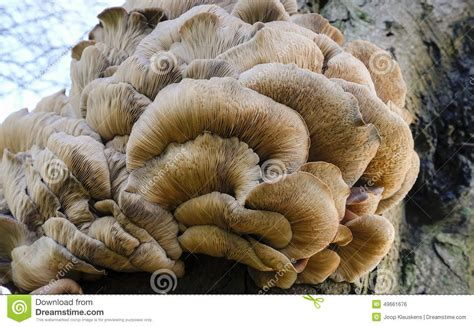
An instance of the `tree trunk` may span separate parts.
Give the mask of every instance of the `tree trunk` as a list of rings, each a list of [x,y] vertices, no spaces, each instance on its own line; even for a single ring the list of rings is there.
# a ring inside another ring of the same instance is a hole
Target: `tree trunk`
[[[472,55],[474,35],[472,12],[473,6],[466,0],[343,0],[299,1],[301,12],[320,12],[334,25],[343,31],[347,41],[360,38],[368,40],[391,52],[401,66],[408,88],[407,107],[417,118],[412,128],[417,151],[421,159],[421,172],[416,184],[405,201],[407,207],[401,205],[387,213],[386,217],[392,221],[398,233],[392,250],[375,271],[355,284],[327,282],[317,286],[297,285],[283,293],[313,293],[346,294],[388,293],[467,294],[472,293],[474,260],[472,229],[474,215],[472,211],[472,174],[474,157],[473,144],[473,116],[472,111],[474,80],[474,59]],[[204,256],[189,255],[185,260],[187,272],[186,276],[179,280],[175,293],[206,294],[255,293],[259,291],[248,276],[245,267],[236,263]],[[87,293],[153,293],[150,287],[148,274],[122,274],[112,273],[104,280],[84,285]],[[283,290],[271,289],[270,293],[281,293]]]

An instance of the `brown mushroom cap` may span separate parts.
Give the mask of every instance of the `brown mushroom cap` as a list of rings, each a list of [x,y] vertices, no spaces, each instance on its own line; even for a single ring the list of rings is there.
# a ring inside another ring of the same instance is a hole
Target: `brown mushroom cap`
[[[26,151],[36,145],[43,149],[46,146],[49,136],[56,132],[63,132],[73,136],[86,135],[91,137],[96,140],[100,140],[100,136],[91,129],[83,119],[78,119],[60,116],[54,113],[48,112],[36,112],[28,113],[28,109],[23,109],[9,115],[0,126],[0,156],[5,148],[14,153]]]
[[[242,74],[239,79],[242,84],[295,110],[302,116],[308,127],[311,139],[309,161],[324,161],[332,163],[340,169],[346,182],[350,185],[354,184],[360,177],[375,154],[380,142],[378,133],[374,125],[366,125],[362,119],[356,99],[337,85],[322,75],[313,73],[298,68],[293,65],[267,64],[258,66]]]
[[[353,236],[351,231],[347,226],[340,224],[339,224],[336,236],[335,237],[331,243],[336,244],[340,246],[344,246],[348,244],[353,240]]]
[[[318,284],[323,282],[336,270],[340,263],[340,259],[337,253],[333,251],[328,249],[324,249],[309,258],[308,262],[305,268],[302,272],[298,274],[296,283],[307,284]]]
[[[342,33],[335,27],[331,25],[327,19],[316,13],[311,13],[307,14],[296,14],[291,16],[291,21],[296,24],[317,33],[325,34],[336,42],[340,45],[344,43],[344,37]]]
[[[24,163],[23,167],[26,179],[27,191],[32,200],[36,205],[38,212],[41,216],[43,222],[51,217],[64,217],[64,213],[60,212],[61,206],[59,199],[56,196],[41,179],[41,174],[35,169],[31,158],[28,158]]]
[[[101,136],[103,140],[108,141],[117,136],[129,135],[132,129],[133,125],[151,102],[148,98],[138,93],[129,84],[123,83],[114,84],[106,83],[97,83],[93,82],[88,85],[84,91],[87,96],[86,105],[86,122]]]
[[[290,288],[294,283],[297,277],[294,265],[284,254],[268,246],[251,239],[250,239],[253,249],[264,264],[272,268],[274,271],[259,271],[249,267],[248,270],[251,277],[257,285],[262,288],[278,287],[284,289]]]
[[[99,270],[74,256],[66,249],[58,244],[48,237],[42,237],[30,245],[25,245],[15,248],[12,252],[12,275],[14,283],[20,288],[27,291],[31,291],[48,284],[52,280],[57,279],[61,271],[72,278],[77,279],[83,274],[87,275],[98,276],[103,275],[104,271]]]
[[[347,208],[353,213],[359,216],[371,215],[375,214],[380,201],[382,197],[383,187],[353,187],[351,192],[360,192],[365,193],[366,197],[367,198],[362,201],[355,202],[347,205]]]
[[[61,90],[49,96],[45,97],[39,101],[34,110],[34,112],[52,112],[62,116],[74,118],[75,114],[73,109],[69,103],[69,99],[65,93],[65,89],[61,89]]]
[[[101,77],[104,71],[110,66],[117,64],[111,61],[115,57],[113,53],[110,52],[113,50],[103,43],[88,43],[80,47],[80,50],[73,51],[73,56],[70,67],[71,82],[70,103],[74,110],[76,117],[85,118],[85,113],[81,112],[80,105],[80,100],[82,92],[87,85],[94,80]],[[119,62],[126,58],[126,53],[115,60]]]
[[[22,245],[29,244],[34,240],[34,234],[28,230],[27,226],[14,218],[6,215],[0,215],[0,235],[2,235],[0,242],[0,259],[7,260],[11,260],[11,252],[14,248]]]
[[[217,136],[206,133],[199,136],[194,140],[181,145],[171,144],[162,155],[146,163],[145,167],[134,171],[130,175],[126,191],[139,193],[148,201],[155,203],[168,210],[174,210],[177,206],[193,197],[195,197],[216,191],[233,195],[241,202],[250,189],[257,184],[260,177],[260,170],[258,166],[258,156],[250,150],[246,144],[241,142],[237,138],[223,139]]]
[[[129,239],[130,250],[123,254],[127,256],[132,264],[144,271],[151,272],[161,269],[169,269],[175,272],[178,277],[184,276],[184,266],[182,262],[169,259],[166,252],[158,242],[144,229],[140,227],[133,222],[124,214],[116,203],[112,200],[96,201],[95,208],[102,213],[107,214],[113,214],[114,218],[114,225],[118,224],[118,228],[122,230],[121,235]],[[101,228],[100,233],[107,234],[111,233],[110,229]],[[89,234],[97,221],[89,228]],[[112,237],[109,241],[115,241]],[[177,242],[175,233],[175,241]],[[103,241],[107,245],[108,242]],[[113,249],[110,245],[109,248]],[[121,252],[115,250],[115,252]]]
[[[132,265],[127,258],[109,249],[101,242],[92,238],[79,230],[71,223],[67,220],[63,218],[49,218],[42,227],[46,236],[51,238],[68,249],[74,255],[95,265],[115,270],[116,271],[130,272],[139,271],[136,267]]]
[[[101,217],[103,218],[96,219],[90,226],[87,232],[89,236],[104,243],[108,248],[117,253],[127,257],[131,255],[140,244],[139,241],[125,231],[115,218],[111,217]]]
[[[3,184],[4,197],[13,216],[18,220],[28,226],[29,229],[33,231],[44,222],[40,214],[36,205],[33,200],[27,192],[27,181],[25,175],[23,163],[27,156],[26,154],[22,153],[15,155],[6,150],[3,153],[3,157],[1,163],[1,169]]]
[[[402,109],[405,105],[405,101],[407,89],[406,84],[401,73],[400,67],[396,61],[392,59],[390,53],[367,41],[361,40],[357,40],[347,43],[344,48],[355,57],[362,61],[369,71],[372,79],[374,83],[376,92],[379,98],[385,103],[391,101],[396,105]]]
[[[323,62],[323,54],[317,45],[307,38],[298,34],[265,27],[258,31],[252,39],[228,50],[217,57],[217,59],[222,59],[232,63],[241,73],[259,64],[269,63],[296,64],[299,68],[306,69],[321,74]]]
[[[103,10],[98,16],[100,22],[89,34],[90,40],[103,43],[119,52],[124,52],[129,56],[133,54],[138,44],[145,36],[151,32],[153,26],[163,18],[163,12],[159,9],[143,11],[131,11],[128,13],[123,7],[113,7]]]
[[[253,0],[240,0],[236,2],[231,14],[250,24],[253,24],[257,22],[265,22],[279,20],[289,20],[289,16],[283,4],[278,0],[257,1]]]
[[[399,190],[407,173],[410,166],[411,155],[414,147],[413,138],[409,127],[400,116],[393,112],[377,97],[366,87],[361,85],[341,80],[334,80],[348,92],[350,92],[357,98],[363,118],[366,122],[374,124],[377,128],[380,134],[381,142],[376,154],[364,173],[362,179],[368,186],[377,186],[385,188],[381,199],[386,199]]]
[[[272,271],[272,268],[263,263],[253,248],[251,243],[235,234],[226,231],[216,226],[206,225],[194,226],[189,228],[178,238],[183,250],[192,253],[199,253],[209,255],[215,257],[222,257],[242,263],[260,271]]]
[[[42,180],[53,194],[57,197],[68,220],[77,226],[81,226],[95,219],[89,208],[90,195],[76,178],[68,169],[65,163],[57,157],[49,150],[46,149],[44,150],[38,150],[33,152],[34,163],[33,163],[35,170],[39,172]]]
[[[363,63],[355,57],[348,52],[342,51],[343,52],[338,52],[331,58],[327,60],[326,64],[326,68],[324,74],[327,78],[336,79],[341,79],[345,81],[362,85],[366,87],[375,95],[375,87],[371,77],[370,73]]]
[[[290,223],[293,235],[290,244],[280,251],[289,258],[296,260],[309,257],[327,247],[335,237],[339,223],[339,218],[330,189],[316,177],[306,172],[296,172],[274,183],[262,183],[255,187],[249,194],[246,200],[246,206],[252,209],[272,211],[282,214]]]
[[[278,213],[269,211],[251,210],[242,207],[237,200],[230,195],[214,192],[190,200],[182,204],[175,210],[174,215],[178,221],[188,227],[198,225],[215,225],[225,230],[229,230],[239,234],[254,235],[275,248],[281,248],[287,246],[291,239],[292,235],[290,224],[285,217]]]
[[[143,199],[140,195],[123,191],[120,195],[119,200],[119,205],[124,214],[133,222],[138,226],[146,230],[165,250],[168,256],[173,259],[177,259],[181,256],[182,252],[181,248],[177,240],[178,229],[178,225],[171,214],[157,205]]]
[[[224,60],[214,59],[196,59],[191,62],[187,67],[184,73],[184,78],[199,79],[210,79],[213,77],[232,77],[236,79],[238,78],[238,73],[235,67],[230,63]]]
[[[415,183],[417,179],[419,173],[420,167],[420,160],[418,154],[414,151],[412,151],[410,167],[400,188],[395,194],[388,198],[381,201],[378,206],[376,212],[378,214],[385,212],[399,203],[404,199]]]
[[[340,282],[344,281],[353,282],[363,275],[369,272],[377,266],[383,257],[387,254],[391,247],[394,240],[394,230],[393,226],[385,217],[375,216],[365,216],[349,221],[346,225],[351,231],[354,239],[348,244],[344,246],[338,246],[336,251],[339,256],[341,261],[339,266],[332,276],[335,281]]]
[[[345,213],[346,201],[347,198],[350,194],[350,190],[349,186],[345,183],[342,177],[341,170],[336,166],[332,164],[325,162],[310,162],[301,166],[300,170],[307,172],[313,175],[318,178],[323,182],[330,188],[340,219],[342,219]]]
[[[51,135],[48,141],[48,148],[60,158],[80,181],[93,197],[99,199],[111,198],[111,191],[110,178],[108,166],[104,153],[104,148],[103,144],[96,141],[90,137],[86,136],[79,136],[75,137],[67,135],[63,133],[56,133]]]
[[[193,80],[187,79],[178,84],[171,85],[161,92],[159,98],[151,104],[133,127],[127,147],[127,169],[135,169],[143,166],[145,162],[161,154],[170,143],[184,143],[195,138],[204,131],[209,131],[222,137],[237,137],[240,141],[244,142],[258,154],[261,162],[271,159],[281,160],[289,171],[296,171],[306,160],[308,155],[309,141],[307,128],[302,118],[294,111],[264,96],[243,87],[236,81],[230,78],[214,78],[210,80]]]

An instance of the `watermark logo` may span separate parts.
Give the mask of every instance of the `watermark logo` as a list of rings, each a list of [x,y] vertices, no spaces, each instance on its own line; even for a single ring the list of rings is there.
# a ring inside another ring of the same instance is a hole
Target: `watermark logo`
[[[320,309],[321,308],[321,304],[319,304],[324,302],[324,298],[320,297],[316,298],[308,294],[302,297],[305,299],[313,302],[313,304],[316,309]]]
[[[162,269],[155,271],[152,275],[150,279],[150,285],[154,292],[160,294],[166,294],[170,292],[175,290],[177,286],[177,278],[176,274],[172,271],[168,269]]]
[[[18,322],[21,322],[30,318],[32,314],[31,299],[31,295],[8,295],[7,300],[7,317]]]
[[[286,176],[288,175],[285,163],[277,159],[271,159],[264,162],[261,167],[261,173],[263,181],[271,184],[279,182],[285,179]]]

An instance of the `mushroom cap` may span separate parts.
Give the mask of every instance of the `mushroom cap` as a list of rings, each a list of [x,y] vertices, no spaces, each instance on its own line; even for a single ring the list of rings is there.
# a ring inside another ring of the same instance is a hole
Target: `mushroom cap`
[[[51,238],[59,244],[64,246],[73,254],[79,258],[88,261],[95,265],[117,271],[130,272],[139,271],[136,267],[132,265],[129,259],[107,248],[105,244],[98,240],[92,238],[78,229],[70,222],[63,218],[50,218],[42,226],[45,235]]]
[[[31,199],[35,204],[39,214],[41,215],[43,221],[47,220],[50,217],[64,217],[64,214],[60,211],[61,207],[60,201],[56,196],[41,179],[41,174],[35,169],[31,158],[28,158],[23,165],[24,172],[26,180],[27,191]]]
[[[74,118],[75,116],[74,110],[72,108],[69,103],[69,99],[65,93],[65,89],[62,89],[57,92],[40,100],[36,106],[33,112],[52,112],[62,116]]]
[[[242,202],[249,190],[257,184],[260,177],[260,170],[258,166],[258,156],[250,150],[246,144],[241,142],[237,138],[223,139],[215,135],[206,133],[199,136],[194,140],[181,145],[171,144],[161,156],[147,162],[145,167],[131,172],[126,191],[139,193],[148,201],[158,204],[166,210],[173,210],[182,203],[190,199],[213,191],[217,191],[233,195]]]
[[[215,257],[222,257],[242,263],[255,269],[261,271],[272,271],[272,268],[266,265],[259,257],[256,253],[251,243],[243,238],[233,233],[224,230],[216,226],[210,225],[203,225],[199,226],[193,226],[189,228],[178,238],[183,250],[192,253],[199,253],[209,255]]]
[[[399,203],[404,199],[415,183],[417,179],[419,173],[420,167],[420,160],[418,155],[413,149],[411,156],[410,168],[407,173],[399,190],[395,194],[388,198],[381,201],[380,202],[375,213],[380,214],[388,210],[393,207]]]
[[[264,244],[260,243],[253,239],[249,239],[255,252],[265,265],[271,267],[274,271],[259,271],[250,267],[248,269],[250,275],[258,287],[265,288],[273,287],[275,286],[284,289],[290,288],[294,283],[297,277],[297,274],[293,262],[280,252]]]
[[[98,83],[92,82],[85,88],[84,93],[88,96],[83,99],[86,103],[86,122],[100,135],[103,140],[108,141],[117,136],[129,135],[132,129],[133,125],[151,102],[148,98],[142,95],[135,90],[129,84],[123,83],[112,84],[110,83]]]
[[[104,217],[110,220],[106,224],[111,224],[119,230],[118,234],[124,238],[128,239],[129,249],[124,249],[125,242],[117,243],[117,249],[107,244],[118,241],[113,237],[107,241],[97,238],[102,241],[111,249],[118,253],[128,257],[131,263],[138,268],[144,271],[151,272],[161,269],[169,269],[175,272],[178,277],[184,276],[184,266],[182,262],[172,260],[167,257],[167,253],[159,243],[144,229],[133,222],[123,213],[118,205],[112,200],[106,200],[95,203],[95,209],[104,214],[113,214],[114,218],[110,217]],[[99,234],[108,235],[112,236],[117,233],[106,226],[100,226]],[[105,218],[100,218],[93,223],[89,229],[89,236],[96,222]]]
[[[329,187],[340,219],[344,218],[347,197],[350,195],[350,190],[349,186],[345,183],[342,177],[341,170],[336,166],[332,164],[325,162],[310,162],[301,166],[300,170],[311,174],[318,178]]]
[[[300,68],[309,70],[318,73],[322,73],[323,59],[323,54],[317,45],[307,38],[298,34],[284,31],[267,27],[264,27],[258,31],[252,39],[232,48],[216,57],[232,63],[241,73],[259,64],[272,63],[291,64],[295,64]]]
[[[63,132],[69,135],[75,136],[84,135],[90,136],[96,140],[100,140],[100,136],[91,129],[83,119],[63,117],[51,112],[36,112],[28,113],[28,109],[22,109],[9,115],[0,126],[0,155],[2,155],[5,148],[14,153],[27,151],[36,145],[43,149],[46,146],[49,136],[56,132]]]
[[[61,159],[84,186],[92,196],[97,199],[105,199],[111,197],[111,193],[110,176],[107,161],[104,154],[104,145],[88,136],[79,136],[75,137],[62,133],[55,133],[50,136],[47,144],[49,149]]]
[[[29,244],[34,240],[34,234],[28,230],[27,226],[14,218],[6,215],[0,215],[0,234],[2,237],[0,240],[0,260],[11,260],[11,251],[15,248],[22,245]]]
[[[192,199],[182,204],[175,210],[174,215],[176,219],[187,227],[199,225],[215,225],[225,230],[228,230],[238,234],[250,235],[254,235],[264,242],[275,248],[282,248],[288,245],[292,236],[291,228],[289,223],[284,216],[276,212],[247,209],[241,206],[237,200],[230,195],[217,192],[212,192]]]
[[[348,244],[344,246],[338,246],[336,252],[341,259],[340,264],[337,269],[331,277],[337,282],[347,281],[354,282],[363,275],[366,274],[375,268],[390,249],[394,240],[395,231],[393,225],[384,217],[374,215],[372,216],[365,216],[349,221],[346,225],[350,230],[353,236],[353,240]]]
[[[133,54],[137,46],[144,37],[151,32],[154,25],[163,18],[163,12],[158,9],[143,11],[132,10],[129,12],[125,9],[121,7],[112,7],[104,10],[97,16],[101,22],[89,33],[89,39],[94,41],[103,43],[119,52],[124,52],[129,56]]]
[[[323,161],[332,163],[340,169],[346,182],[351,185],[358,180],[377,151],[380,141],[378,133],[374,125],[365,124],[359,111],[357,100],[350,94],[321,74],[317,74],[298,68],[293,65],[268,64],[257,66],[241,75],[239,79],[245,86],[271,98],[295,110],[303,117],[310,133],[311,143],[309,161]]]
[[[119,194],[119,203],[120,209],[126,216],[129,220],[148,232],[165,251],[170,258],[176,260],[181,256],[182,250],[177,239],[178,229],[178,225],[169,212],[160,207],[160,206],[145,200],[140,195],[124,191]]]
[[[279,20],[289,20],[289,16],[284,5],[278,0],[259,1],[253,0],[238,0],[234,6],[231,14],[239,18],[246,23],[253,24],[257,22],[264,22]]]
[[[368,41],[360,40],[356,40],[350,42],[345,45],[344,49],[355,57],[362,61],[369,71],[374,84],[377,95],[384,103],[390,101],[402,109],[405,105],[405,101],[407,90],[406,84],[404,80],[398,63],[392,58],[391,54]]]
[[[307,264],[305,268],[302,272],[298,274],[296,282],[302,284],[319,284],[323,282],[336,270],[340,263],[340,259],[337,253],[333,251],[328,249],[324,249],[310,257]]]
[[[89,208],[89,204],[90,196],[83,186],[69,170],[65,163],[53,154],[48,148],[44,150],[38,150],[33,152],[33,160],[34,169],[39,172],[42,180],[48,188],[58,199],[67,219],[77,226],[81,226],[90,222],[95,219]]]
[[[290,223],[292,231],[292,238],[290,244],[281,250],[288,258],[296,260],[309,257],[327,247],[335,237],[339,223],[339,217],[329,187],[313,175],[305,172],[296,172],[274,183],[265,182],[258,185],[247,196],[245,206],[251,209],[273,211],[282,214]]]
[[[350,243],[353,239],[353,236],[351,230],[346,226],[342,224],[339,224],[336,236],[335,237],[331,243],[336,244],[340,246],[345,246]]]
[[[140,244],[138,240],[131,235],[127,233],[117,221],[114,217],[103,217],[95,220],[90,226],[87,232],[87,235],[102,242],[108,248],[117,253],[127,257],[131,255]]]
[[[322,16],[316,13],[310,13],[306,14],[295,14],[291,16],[291,21],[296,24],[312,31],[319,34],[325,34],[333,40],[340,45],[344,43],[344,37],[342,33],[335,27],[330,24],[329,21]]]
[[[353,213],[359,216],[369,215],[373,215],[376,211],[381,199],[384,188],[382,187],[353,187],[351,192],[358,192],[365,193],[366,198],[362,201],[355,202],[347,205],[347,208]]]
[[[194,139],[204,131],[209,131],[222,137],[237,137],[240,141],[244,142],[258,154],[261,163],[271,158],[282,161],[289,171],[296,171],[306,160],[308,155],[309,143],[308,131],[302,118],[294,111],[256,92],[243,87],[236,81],[230,78],[214,78],[210,80],[193,80],[187,79],[178,84],[172,85],[161,91],[159,97],[148,108],[133,127],[127,147],[127,167],[131,170],[141,167],[149,160],[161,154],[170,143],[182,143]]]
[[[25,245],[15,248],[12,252],[12,275],[14,284],[24,290],[31,291],[48,284],[51,280],[55,280],[61,270],[69,276],[76,279],[83,275],[99,276],[104,274],[104,271],[96,269],[95,267],[77,258],[66,249],[58,244],[48,237],[41,237],[30,245]]]
[[[1,169],[3,184],[3,190],[5,199],[12,214],[16,219],[28,226],[29,229],[33,231],[44,222],[40,214],[36,205],[33,200],[27,192],[27,181],[25,175],[23,163],[27,156],[25,153],[13,154],[6,149],[3,153],[3,157],[1,163]]]
[[[399,190],[407,173],[410,166],[411,156],[414,145],[413,138],[409,127],[401,117],[392,111],[376,96],[365,86],[337,79],[336,82],[343,87],[344,90],[353,94],[358,100],[363,119],[367,122],[375,125],[380,134],[381,139],[381,143],[375,156],[368,166],[362,178],[365,183],[370,186],[378,186],[384,188],[382,199],[385,199],[391,196]]]

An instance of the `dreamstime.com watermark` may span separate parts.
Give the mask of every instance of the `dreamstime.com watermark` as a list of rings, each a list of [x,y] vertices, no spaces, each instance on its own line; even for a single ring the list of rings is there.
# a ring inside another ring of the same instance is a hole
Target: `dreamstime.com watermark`
[[[279,280],[288,272],[292,270],[294,270],[294,265],[297,261],[293,258],[291,258],[289,263],[286,264],[276,271],[273,277],[266,282],[266,283],[258,293],[260,295],[267,293],[271,288],[276,286]]]

